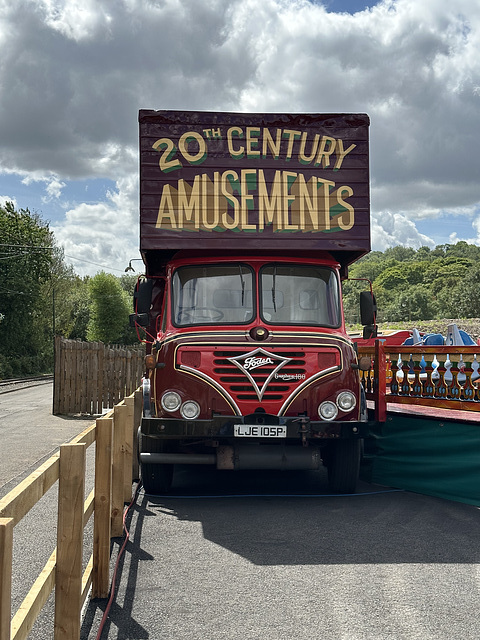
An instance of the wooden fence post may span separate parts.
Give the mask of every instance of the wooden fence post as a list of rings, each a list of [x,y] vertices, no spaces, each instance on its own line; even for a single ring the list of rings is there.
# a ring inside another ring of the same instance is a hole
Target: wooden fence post
[[[134,448],[133,448],[135,424],[134,425],[135,413],[134,409],[135,401],[134,397],[131,395],[125,399],[126,411],[126,425],[125,442],[126,448],[124,460],[125,461],[124,474],[124,500],[129,503],[132,497],[133,467]]]
[[[95,477],[94,526],[93,555],[93,577],[92,598],[107,598],[109,590],[110,542],[111,536],[112,472],[112,452],[113,418],[97,418],[96,423]]]
[[[138,429],[140,425],[143,412],[143,394],[141,390],[137,389],[134,393],[134,418],[133,441],[132,471],[132,478],[135,482],[140,479],[139,463],[138,458]]]
[[[55,607],[54,640],[80,640],[80,617],[81,611],[83,534],[84,496],[86,458],[85,452],[86,445],[82,444],[67,444],[60,447],[59,487],[58,510],[57,543],[57,556],[55,586]]]
[[[61,381],[62,370],[61,367],[61,336],[54,336],[54,372],[53,395],[53,406],[52,413],[55,415],[60,413],[60,402],[63,392]]]
[[[0,638],[3,640],[10,640],[11,618],[11,596],[12,574],[13,548],[13,518],[0,518]]]
[[[375,383],[374,388],[375,414],[375,419],[380,422],[386,422],[386,375],[387,371],[384,347],[382,341],[377,339],[375,343],[374,374]]]
[[[113,455],[112,478],[112,537],[120,537],[123,532],[123,520],[124,492],[124,473],[125,465],[124,461],[125,443],[126,419],[126,407],[124,403],[115,406],[113,414]]]

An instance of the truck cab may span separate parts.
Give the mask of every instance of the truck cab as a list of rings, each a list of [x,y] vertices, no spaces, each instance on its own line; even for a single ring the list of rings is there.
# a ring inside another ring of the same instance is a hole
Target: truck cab
[[[345,331],[342,309],[339,264],[325,256],[316,257],[235,255],[223,256],[193,255],[180,253],[166,265],[165,287],[151,314],[155,319],[155,339],[152,346],[148,382],[145,386],[146,414],[142,421],[140,457],[143,481],[148,493],[168,491],[175,463],[214,464],[219,469],[318,469],[321,464],[327,465],[331,490],[354,492],[360,464],[361,440],[366,434],[366,407],[359,379],[356,352]]]
[[[332,491],[353,493],[358,479],[362,442],[368,430],[366,404],[360,381],[356,348],[345,331],[341,287],[350,263],[369,250],[367,116],[308,116],[158,112],[140,111],[141,186],[141,248],[146,270],[138,285],[133,323],[144,328],[148,350],[144,383],[144,410],[139,437],[139,458],[146,493],[164,493],[170,489],[175,464],[213,465],[223,471],[246,469],[311,470],[326,466]],[[306,157],[307,139],[317,152]],[[345,159],[351,153],[351,169]],[[238,146],[244,135],[245,147]],[[255,153],[262,144],[264,153]],[[334,148],[339,152],[334,164]]]

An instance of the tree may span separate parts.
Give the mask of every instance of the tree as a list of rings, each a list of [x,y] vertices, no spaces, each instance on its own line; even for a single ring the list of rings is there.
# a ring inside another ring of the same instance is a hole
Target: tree
[[[460,317],[467,318],[476,318],[480,317],[480,298],[479,294],[480,288],[480,266],[473,266],[465,275],[449,292],[449,296],[444,299],[445,310],[448,312],[444,315],[454,318]]]
[[[100,341],[111,344],[129,342],[128,322],[131,311],[131,304],[128,294],[124,291],[118,278],[111,274],[99,272],[88,283],[90,299],[90,316],[87,329],[87,339],[91,341]]]
[[[399,247],[388,248],[384,253],[375,250],[349,267],[349,278],[366,278],[373,282],[373,289],[377,299],[378,312],[377,321],[396,321],[400,319],[421,320],[445,318],[478,317],[480,313],[478,290],[479,276],[476,266],[480,261],[480,247],[461,241],[454,244],[439,245],[434,249],[424,246],[415,251],[411,248]],[[359,318],[358,309],[358,293],[365,284],[349,281],[344,284],[344,308],[347,322],[357,323]]]
[[[0,345],[1,363],[0,376],[7,377],[19,376],[51,370],[53,365],[52,307],[45,313],[45,302],[42,296],[42,287],[49,279],[54,257],[54,237],[48,226],[36,213],[32,213],[27,209],[15,210],[14,205],[8,201],[0,210],[0,312],[4,317],[0,334]]]

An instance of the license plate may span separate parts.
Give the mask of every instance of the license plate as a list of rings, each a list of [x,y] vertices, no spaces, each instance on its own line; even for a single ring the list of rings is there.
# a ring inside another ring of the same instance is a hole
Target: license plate
[[[236,424],[234,426],[234,437],[253,437],[276,438],[286,438],[287,434],[287,430],[286,425],[258,425]]]

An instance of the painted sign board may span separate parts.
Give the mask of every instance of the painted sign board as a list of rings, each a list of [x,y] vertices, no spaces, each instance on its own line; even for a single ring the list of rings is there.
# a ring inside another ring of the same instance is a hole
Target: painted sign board
[[[195,249],[222,251],[248,250],[263,251],[329,251],[337,255],[341,251],[347,264],[370,250],[368,115],[364,114],[252,114],[244,113],[140,110],[139,115],[140,137],[140,219],[141,251]]]

